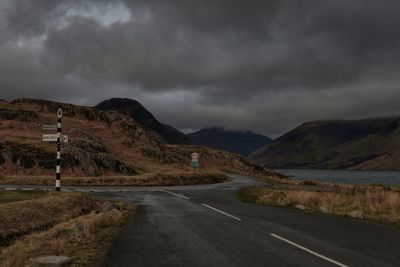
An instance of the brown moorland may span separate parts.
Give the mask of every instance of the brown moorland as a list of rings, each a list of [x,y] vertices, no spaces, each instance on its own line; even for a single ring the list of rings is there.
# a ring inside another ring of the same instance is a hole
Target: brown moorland
[[[120,182],[124,184],[139,185],[141,180],[146,185],[155,185],[157,180],[164,184],[172,184],[176,182],[180,184],[214,182],[216,173],[224,170],[264,177],[280,178],[280,176],[271,171],[251,163],[243,157],[233,153],[192,145],[165,145],[160,143],[143,127],[131,118],[116,112],[100,111],[93,108],[41,100],[25,99],[19,99],[9,102],[0,100],[0,172],[1,176],[0,183],[16,182],[19,176],[23,180],[33,184],[43,181],[46,185],[48,180],[24,178],[28,176],[36,177],[45,176],[49,179],[54,177],[55,163],[55,144],[41,141],[43,132],[41,128],[43,124],[54,124],[56,120],[56,112],[58,108],[62,108],[64,112],[63,121],[63,134],[69,135],[69,143],[62,145],[62,175],[71,179],[65,179],[66,183],[90,184],[103,185],[109,182],[113,184]],[[195,151],[201,154],[200,158],[201,170],[194,170],[190,167],[191,155]],[[208,172],[211,176],[208,182],[205,177]],[[75,177],[82,177],[82,179],[72,179]],[[104,178],[101,183],[98,178]],[[146,182],[144,178],[151,180]]]

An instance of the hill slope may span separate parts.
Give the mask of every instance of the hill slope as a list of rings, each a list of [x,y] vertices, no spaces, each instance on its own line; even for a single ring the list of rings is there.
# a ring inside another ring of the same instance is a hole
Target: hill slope
[[[271,142],[271,139],[265,136],[258,134],[253,133],[249,131],[236,131],[228,130],[221,128],[213,127],[215,128],[206,128],[187,135],[194,144],[203,145],[214,148],[229,151],[243,155],[247,155],[270,142]]]
[[[155,139],[161,143],[168,144],[190,144],[190,140],[182,133],[177,130],[171,126],[160,123],[152,114],[137,101],[135,100],[124,98],[112,98],[104,101],[95,106],[95,108],[100,110],[107,111],[115,111],[130,117],[132,118],[152,134]]]
[[[64,110],[63,123],[63,134],[69,135],[69,144],[63,144],[61,165],[64,176],[131,176],[139,174],[175,172],[193,172],[190,165],[192,151],[201,152],[200,161],[202,168],[198,172],[203,172],[221,170],[228,170],[257,175],[273,174],[259,166],[253,164],[241,156],[231,153],[212,149],[200,146],[184,145],[164,145],[158,142],[142,125],[131,118],[117,112],[101,111],[94,108],[41,100],[23,99],[19,99],[9,102],[0,100],[0,176],[24,176],[28,175],[41,176],[54,176],[56,143],[42,142],[42,136],[43,132],[41,128],[43,124],[54,124],[56,120],[56,111],[60,107]]]
[[[257,150],[248,157],[253,161],[266,166],[277,168],[339,168],[370,169],[400,169],[400,165],[394,162],[394,158],[391,159],[391,163],[381,164],[377,164],[378,158],[383,156],[387,157],[388,153],[397,153],[399,136],[397,130],[396,118],[384,118],[380,119],[355,120],[351,121],[319,121],[306,123],[285,134],[271,143]]]
[[[338,156],[334,157],[325,163],[328,166],[344,166],[352,169],[365,170],[400,170],[400,118],[398,119],[394,119],[383,128],[373,133],[356,140],[339,148],[338,149]]]

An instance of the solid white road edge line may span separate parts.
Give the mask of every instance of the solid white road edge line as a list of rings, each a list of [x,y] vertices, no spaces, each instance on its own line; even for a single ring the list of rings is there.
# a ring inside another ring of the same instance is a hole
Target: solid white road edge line
[[[202,203],[202,205],[206,207],[222,214],[232,218],[236,220],[241,221],[241,219],[225,212],[210,206],[206,204]]]
[[[191,199],[187,197],[182,195],[171,192],[166,190],[162,190],[160,189],[159,191],[167,193],[187,200],[189,200]]]
[[[296,247],[313,255],[320,258],[332,263],[338,266],[345,267],[349,267],[349,266],[334,260],[320,254],[304,247],[291,241],[280,236],[275,234],[270,234],[271,236],[276,238],[289,244]]]

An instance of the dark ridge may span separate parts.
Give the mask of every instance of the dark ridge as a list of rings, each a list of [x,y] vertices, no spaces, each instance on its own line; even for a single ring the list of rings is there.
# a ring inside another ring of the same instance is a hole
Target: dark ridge
[[[223,128],[219,127],[213,127],[209,128],[202,129],[194,133],[188,134],[189,137],[194,144],[203,145],[236,153],[243,155],[247,155],[259,148],[272,141],[271,139],[265,136],[258,134],[253,133],[249,131],[239,131],[227,130]]]
[[[370,159],[377,157],[377,154],[385,153],[383,142],[382,145],[378,143],[390,133],[398,129],[399,123],[399,118],[389,117],[383,118],[357,120],[340,120],[316,121],[304,123],[261,148],[252,153],[249,158],[255,162],[273,168],[314,168],[331,169],[350,168]]]
[[[95,108],[100,110],[109,111],[115,111],[130,117],[140,124],[152,134],[155,139],[161,143],[168,144],[189,144],[191,143],[188,137],[184,134],[177,130],[171,126],[160,123],[146,108],[137,101],[132,99],[122,98],[111,98],[113,99],[106,100],[98,104]]]

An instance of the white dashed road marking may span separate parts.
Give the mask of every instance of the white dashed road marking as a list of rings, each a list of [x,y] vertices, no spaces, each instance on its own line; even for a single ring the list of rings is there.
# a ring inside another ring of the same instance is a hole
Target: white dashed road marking
[[[202,205],[217,212],[227,216],[236,220],[241,221],[241,219],[237,217],[225,212],[210,206],[206,204],[202,203]]]
[[[165,190],[159,190],[159,191],[167,193],[187,200],[189,200],[191,199],[187,197],[182,195],[178,194]]]
[[[344,264],[329,258],[318,253],[302,246],[296,243],[282,237],[278,235],[274,234],[270,234],[271,236],[287,243],[311,254],[324,260],[341,267],[347,267],[349,266]]]

